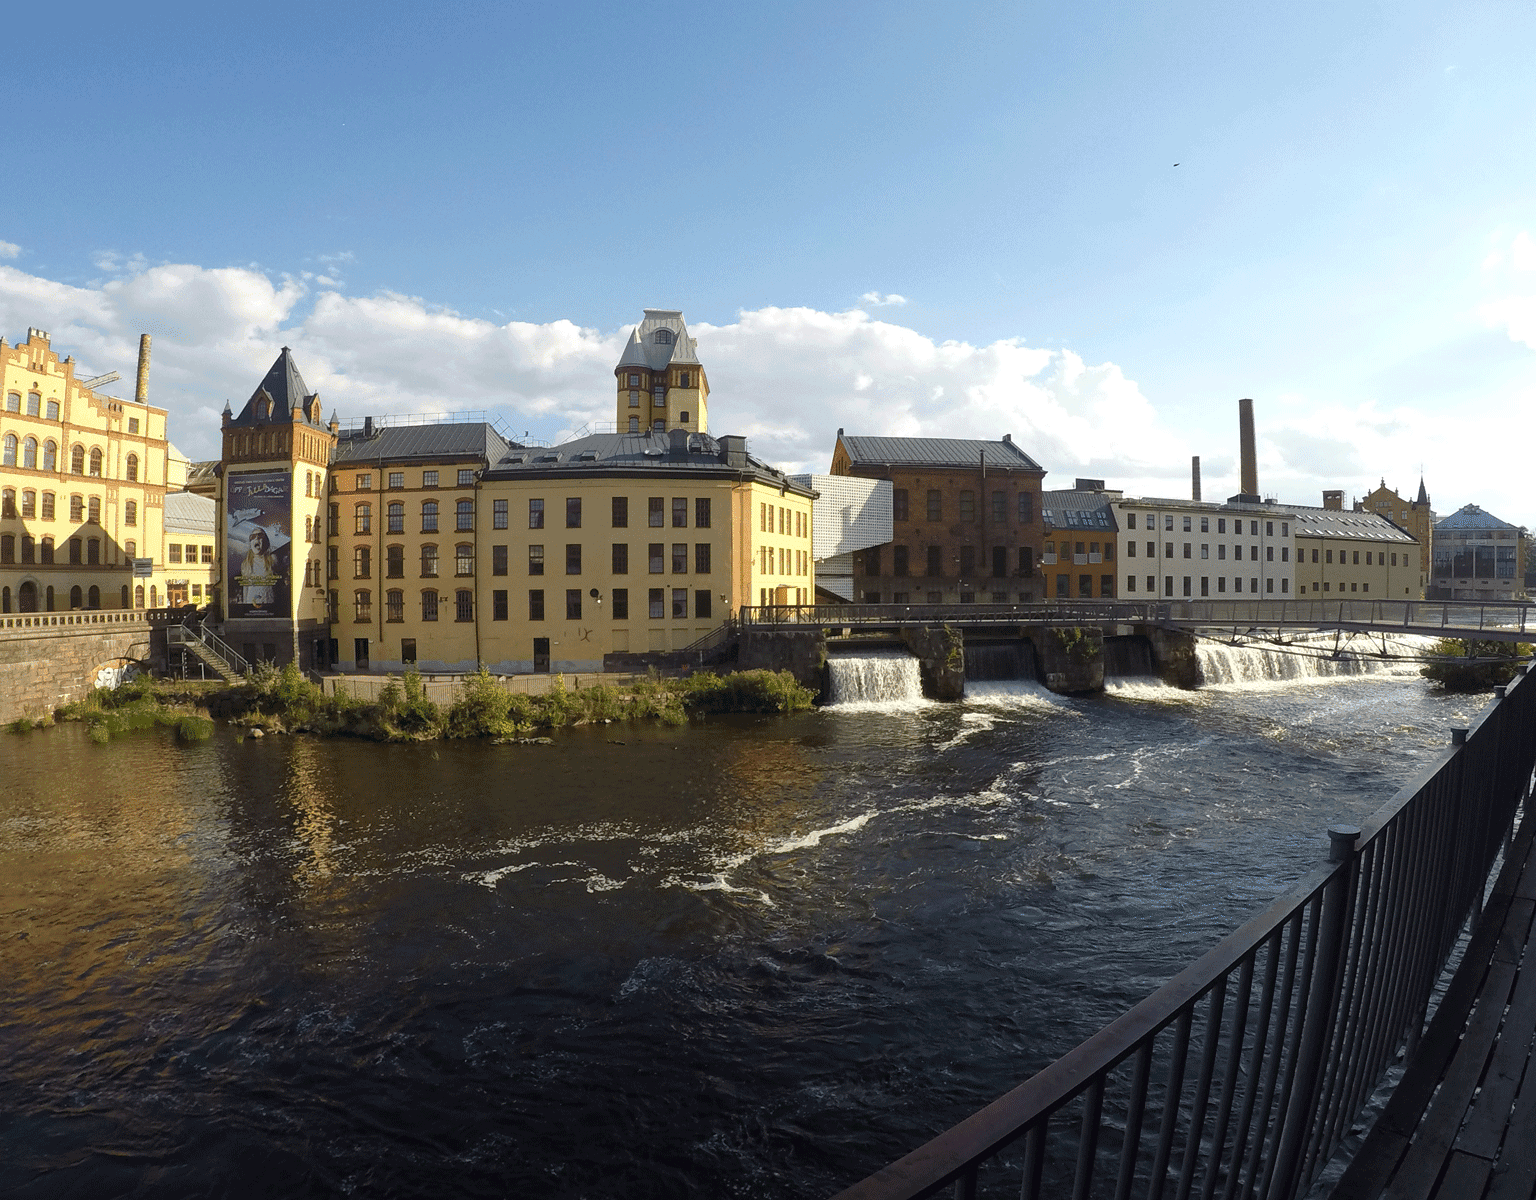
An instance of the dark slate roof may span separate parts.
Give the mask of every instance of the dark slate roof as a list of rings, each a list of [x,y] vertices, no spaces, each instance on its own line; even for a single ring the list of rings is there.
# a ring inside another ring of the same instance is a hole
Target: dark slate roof
[[[1424,480],[1421,474],[1420,485],[1415,503],[1427,506],[1429,503],[1429,499]]]
[[[633,330],[616,369],[621,369],[632,366],[642,366],[654,370],[665,369],[669,364],[698,365],[696,340],[689,335],[682,313],[677,310],[656,310],[646,309],[641,323]],[[671,336],[658,344],[655,334],[663,329]]]
[[[1313,506],[1286,505],[1284,510],[1296,518],[1296,536],[1367,539],[1377,541],[1416,543],[1415,539],[1396,524],[1378,514],[1364,511],[1327,509]]]
[[[892,437],[840,435],[839,439],[854,465],[886,465],[977,468],[984,452],[989,467],[1044,471],[1036,462],[1006,438],[1001,441],[924,437]]]
[[[1435,532],[1515,530],[1519,527],[1506,522],[1483,510],[1475,504],[1468,504],[1435,524]]]
[[[411,459],[434,460],[476,458],[493,465],[513,447],[487,422],[445,422],[413,425],[375,426],[369,434],[363,429],[354,429],[340,433],[332,460],[333,464],[357,462],[393,462]]]
[[[771,485],[784,487],[801,495],[814,497],[816,492],[745,452],[745,437],[716,438],[708,434],[679,431],[595,434],[552,447],[513,447],[484,474],[486,479],[511,479],[542,475],[569,477],[594,473],[623,476],[654,472],[673,474],[681,472],[738,477],[745,473]],[[731,462],[733,449],[740,458]]]
[[[309,392],[299,372],[288,347],[283,347],[278,357],[237,416],[230,423],[237,425],[264,424],[274,423],[283,424],[292,423],[292,411],[297,406],[301,411],[301,422],[317,428],[325,427],[316,404],[311,404],[317,394]],[[262,419],[257,416],[257,400],[264,396],[270,401],[269,414]]]
[[[1052,528],[1116,531],[1120,528],[1111,504],[1122,498],[1118,492],[1065,490],[1043,491],[1040,502],[1043,521]]]

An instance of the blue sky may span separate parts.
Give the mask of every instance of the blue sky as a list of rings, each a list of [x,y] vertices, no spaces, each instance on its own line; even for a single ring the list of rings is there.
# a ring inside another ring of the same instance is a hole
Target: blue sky
[[[1442,514],[1468,501],[1536,527],[1518,457],[1536,389],[1535,13],[1517,3],[1149,6],[783,3],[753,6],[463,5],[63,8],[8,17],[11,46],[32,47],[7,94],[11,181],[0,204],[0,330],[13,339],[36,323],[93,369],[126,369],[138,329],[156,333],[156,400],[174,410],[173,437],[192,454],[212,454],[223,399],[247,396],[281,343],[293,345],[311,384],[349,413],[484,407],[547,439],[609,415],[614,348],[643,307],[681,307],[701,338],[716,432],[745,432],[775,462],[824,469],[838,425],[869,433],[1015,434],[1062,484],[1088,473],[1146,494],[1186,495],[1189,454],[1203,455],[1208,496],[1235,491],[1235,398],[1255,397],[1261,433],[1261,491],[1314,504],[1322,487],[1416,486],[1420,465]]]

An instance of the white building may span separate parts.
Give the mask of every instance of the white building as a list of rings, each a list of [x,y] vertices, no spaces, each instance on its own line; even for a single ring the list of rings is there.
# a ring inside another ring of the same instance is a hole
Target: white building
[[[1124,599],[1288,598],[1295,592],[1295,536],[1297,520],[1295,512],[1268,504],[1215,503],[1161,498],[1124,498],[1112,502],[1118,524],[1119,592]]]
[[[815,490],[819,497],[812,502],[812,542],[817,592],[828,593],[827,599],[855,602],[854,554],[893,541],[893,483],[889,480],[877,480],[848,475],[805,474],[789,477],[795,484]]]

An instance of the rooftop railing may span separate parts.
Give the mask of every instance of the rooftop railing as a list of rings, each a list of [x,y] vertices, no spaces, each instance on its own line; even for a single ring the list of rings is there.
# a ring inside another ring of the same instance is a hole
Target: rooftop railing
[[[914,1200],[952,1188],[954,1196],[1066,1197],[1295,1200],[1335,1152],[1396,1052],[1419,1038],[1436,980],[1453,952],[1461,928],[1480,911],[1487,877],[1529,791],[1536,754],[1536,684],[1522,676],[1481,713],[1470,732],[1454,730],[1453,746],[1360,827],[1333,827],[1330,860],[1123,1016],[1007,1094],[933,1140],[840,1194],[838,1200]]]

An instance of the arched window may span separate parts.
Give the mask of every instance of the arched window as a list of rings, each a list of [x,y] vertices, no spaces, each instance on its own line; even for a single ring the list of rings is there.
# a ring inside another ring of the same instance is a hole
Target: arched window
[[[35,564],[35,542],[32,536],[24,533],[21,538],[21,563],[26,564]]]
[[[158,594],[156,585],[150,585],[149,594],[149,604],[151,608],[158,607]]]
[[[134,589],[134,607],[142,610],[145,606],[145,590],[143,585],[136,585]]]
[[[438,517],[439,507],[436,501],[429,500],[422,503],[422,533],[434,533],[438,531]]]
[[[312,497],[313,476],[312,472],[306,471],[305,478],[305,497]]]
[[[256,415],[258,419],[266,419],[269,409],[268,403],[265,398],[257,399],[256,408]]]
[[[102,473],[102,450],[98,447],[94,447],[90,453],[90,475],[93,477],[101,477]]]
[[[55,508],[56,498],[54,493],[45,491],[42,495],[41,514],[41,519],[47,521],[51,521],[55,519]]]
[[[20,412],[20,404],[21,398],[19,392],[9,392],[6,398],[6,407],[7,411],[16,412]]]
[[[136,526],[137,522],[137,503],[133,500],[127,500],[124,505],[124,522],[126,526]]]
[[[82,495],[75,494],[70,497],[70,520],[75,523],[80,523],[84,518],[84,501]]]
[[[469,576],[473,574],[474,562],[474,550],[472,544],[466,543],[460,543],[455,546],[455,574],[459,576]]]
[[[0,534],[0,563],[13,564],[15,560],[15,534]]]
[[[130,539],[125,542],[124,549],[125,559],[131,564],[132,560],[137,556],[137,546],[136,541]]]
[[[387,505],[387,532],[391,534],[403,534],[404,518],[404,504],[399,502],[392,502]]]
[[[367,534],[371,532],[371,505],[367,503],[359,503],[354,506],[354,534]]]
[[[76,585],[71,588],[70,595],[70,606],[71,610],[77,610],[81,608],[83,604],[83,591],[79,585]]]
[[[22,467],[29,469],[37,469],[37,454],[38,444],[36,438],[30,436],[25,439],[22,449]]]
[[[653,432],[658,433],[665,432],[665,420],[661,418],[656,418],[653,422]]]
[[[404,618],[404,593],[400,590],[391,590],[386,593],[386,620],[392,622],[402,622]]]
[[[17,456],[18,440],[15,434],[6,434],[3,443],[3,455],[0,455],[0,465],[11,467],[16,466]]]
[[[0,517],[13,519],[17,516],[16,507],[16,494],[14,489],[7,488],[0,492]]]
[[[48,585],[45,592],[45,597],[46,611],[51,612],[55,611],[55,594],[53,585]]]
[[[41,415],[41,397],[40,393],[34,392],[29,392],[27,398],[27,415],[35,417]]]
[[[653,344],[660,345],[671,345],[674,341],[674,335],[669,329],[657,329],[653,334]]]
[[[38,602],[37,584],[29,580],[22,583],[19,588],[18,599],[18,610],[23,613],[37,612]]]
[[[424,544],[421,548],[421,576],[429,578],[438,576],[438,547],[434,544]]]
[[[100,599],[100,588],[96,585],[92,585],[89,590],[88,595],[88,607],[93,610],[99,610],[101,606]]]
[[[314,519],[310,516],[306,516],[305,521],[305,538],[306,542],[311,542],[314,540],[313,535],[313,525]]]
[[[639,433],[639,419],[636,415],[629,418],[629,433]]]
[[[99,497],[90,497],[87,503],[87,517],[88,523],[95,525],[100,525],[101,501]]]
[[[121,588],[120,601],[120,607],[125,609],[130,606],[130,592],[129,585],[123,584]]]
[[[11,589],[7,586],[0,590],[0,612],[8,614],[11,612]]]
[[[456,504],[456,531],[472,531],[474,527],[473,516],[473,501],[469,499],[459,499]]]
[[[438,618],[438,593],[434,590],[424,590],[421,595],[422,603],[422,620],[435,622]]]
[[[131,482],[137,482],[139,473],[139,461],[137,455],[130,453],[126,458],[125,475],[126,479]]]
[[[46,405],[46,417],[50,420],[58,420],[60,416],[60,409],[59,402],[55,400],[49,400]]]
[[[71,473],[77,475],[84,475],[85,451],[83,445],[77,444],[71,449]]]
[[[43,444],[43,452],[42,469],[46,471],[55,471],[57,467],[57,443],[50,439]]]
[[[100,552],[101,548],[101,540],[98,538],[91,538],[87,540],[86,548],[87,552],[87,564],[92,565],[96,565],[100,564],[101,560]]]
[[[21,501],[21,518],[26,519],[33,519],[36,515],[36,492],[28,489],[22,492]]]
[[[40,548],[40,561],[44,564],[50,564],[54,563],[54,540],[52,536],[44,536],[41,541]]]
[[[371,621],[371,591],[366,589],[359,589],[354,592],[355,621],[359,623]]]

